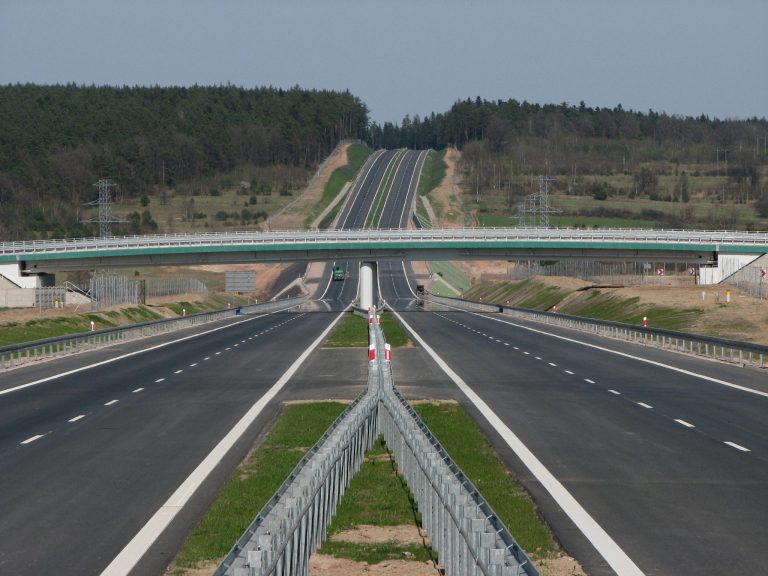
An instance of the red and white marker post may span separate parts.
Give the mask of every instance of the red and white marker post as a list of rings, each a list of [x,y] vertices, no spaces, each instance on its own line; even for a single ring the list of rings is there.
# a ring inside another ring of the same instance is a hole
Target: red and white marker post
[[[375,344],[371,344],[369,345],[368,354],[368,358],[370,362],[372,362],[376,360],[376,351]]]
[[[391,347],[389,343],[385,343],[384,360],[388,362],[391,362],[392,355],[391,351]]]
[[[646,316],[644,316],[642,321],[642,325],[643,327],[647,327],[648,325],[648,321]]]

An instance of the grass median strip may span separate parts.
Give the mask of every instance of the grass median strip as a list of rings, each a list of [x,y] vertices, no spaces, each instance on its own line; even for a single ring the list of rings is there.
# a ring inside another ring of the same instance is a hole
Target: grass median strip
[[[321,403],[292,404],[285,406],[281,417],[262,443],[234,472],[211,507],[188,538],[177,557],[171,575],[182,576],[202,566],[213,566],[225,556],[256,515],[277,490],[309,448],[315,444],[330,425],[345,408],[345,404],[337,402],[319,402]]]
[[[508,472],[495,454],[483,433],[458,404],[448,403],[418,403],[413,407],[451,457],[470,479],[507,527],[524,550],[536,558],[549,558],[555,553],[556,547],[550,531],[537,515],[534,503]]]
[[[338,324],[324,345],[327,348],[368,347],[368,320],[350,311]],[[411,345],[410,340],[392,315],[385,313],[381,315],[382,329],[386,336],[387,340],[393,348]]]

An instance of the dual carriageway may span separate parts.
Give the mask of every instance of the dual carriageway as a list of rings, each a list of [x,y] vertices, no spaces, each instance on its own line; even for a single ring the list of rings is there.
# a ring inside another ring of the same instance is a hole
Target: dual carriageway
[[[410,265],[396,261],[379,262],[380,295],[411,330],[417,347],[397,350],[393,364],[396,384],[410,397],[458,399],[481,426],[498,453],[535,500],[565,549],[583,564],[588,574],[644,574],[763,573],[768,562],[768,440],[766,436],[768,384],[763,373],[489,314],[468,313],[448,308],[418,309],[414,306]],[[0,573],[99,574],[118,557],[158,512],[174,508],[169,526],[144,545],[131,574],[160,574],[230,472],[278,413],[280,402],[293,398],[353,398],[367,381],[359,352],[314,349],[300,366],[295,364],[357,295],[357,263],[348,260],[349,280],[334,283],[327,277],[316,302],[305,310],[241,318],[216,326],[135,342],[4,373],[0,398]],[[384,151],[370,163],[339,216],[341,230],[363,227],[388,165],[398,163],[378,227],[406,227],[425,153]],[[274,395],[199,487],[180,496],[178,490],[250,408],[270,394]],[[40,383],[10,393],[3,392],[32,381]],[[278,391],[273,386],[296,368]]]

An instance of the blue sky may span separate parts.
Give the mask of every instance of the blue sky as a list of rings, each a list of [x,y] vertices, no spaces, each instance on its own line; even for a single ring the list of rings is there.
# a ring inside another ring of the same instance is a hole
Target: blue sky
[[[768,0],[659,0],[629,1],[590,0],[521,2],[493,0],[384,0],[263,1],[227,0],[0,0],[0,84],[21,82],[132,85],[178,85],[230,83],[247,87],[265,86],[348,89],[367,103],[375,121],[399,121],[403,116],[445,111],[459,98],[515,99],[541,103],[586,103],[592,106],[614,106],[687,115],[705,114],[721,118],[768,117]]]

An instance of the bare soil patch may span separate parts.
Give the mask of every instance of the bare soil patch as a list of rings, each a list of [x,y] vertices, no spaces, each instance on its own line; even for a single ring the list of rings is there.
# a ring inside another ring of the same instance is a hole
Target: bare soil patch
[[[539,568],[543,576],[586,576],[586,573],[578,561],[571,557],[564,554],[555,558],[539,560],[536,560],[535,563]]]
[[[280,214],[272,217],[268,220],[268,228],[279,230],[302,229],[307,215],[313,206],[319,202],[322,197],[325,187],[332,173],[338,168],[348,163],[347,152],[350,144],[345,144],[340,147],[325,163],[320,170],[310,181],[306,188],[295,201]]]
[[[361,575],[380,576],[434,576],[440,573],[432,562],[419,562],[403,560],[386,561],[373,565],[320,554],[315,554],[310,557],[309,572],[310,576],[356,576]]]
[[[461,227],[465,225],[465,214],[461,199],[460,186],[460,176],[455,168],[461,154],[456,148],[447,148],[444,158],[446,166],[446,174],[439,186],[429,193],[429,200],[437,212],[439,226],[444,228]]]
[[[359,525],[355,527],[338,533],[332,536],[332,540],[356,543],[372,544],[385,543],[391,543],[399,545],[415,545],[419,546],[425,544],[426,535],[426,531],[414,525],[385,526]],[[383,459],[389,460],[389,456],[385,454]]]

